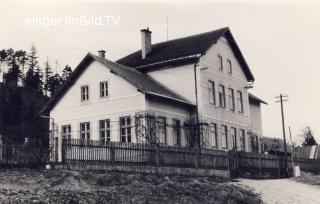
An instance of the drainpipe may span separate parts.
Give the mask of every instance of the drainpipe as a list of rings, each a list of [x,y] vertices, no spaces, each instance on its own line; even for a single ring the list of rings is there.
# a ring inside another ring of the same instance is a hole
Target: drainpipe
[[[198,100],[198,96],[197,79],[197,71],[196,69],[198,65],[199,67],[198,63],[199,61],[199,57],[197,61],[194,65],[194,70],[195,84],[195,88],[196,104],[196,125],[197,131],[196,135],[198,135],[198,136],[196,139],[198,140],[194,142],[197,142],[197,146],[199,149],[201,145],[200,144],[200,134],[199,117],[199,111]]]

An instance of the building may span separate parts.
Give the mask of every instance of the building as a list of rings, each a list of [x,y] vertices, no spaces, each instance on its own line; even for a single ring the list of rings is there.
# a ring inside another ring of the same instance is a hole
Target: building
[[[151,43],[151,31],[147,29],[141,29],[142,49],[114,62],[105,58],[105,51],[99,51],[99,55],[87,54],[69,78],[45,106],[42,112],[48,114],[53,124],[50,130],[55,130],[55,134],[61,141],[62,137],[86,140],[99,140],[103,143],[114,141],[127,143],[144,142],[154,142],[169,145],[183,146],[196,144],[206,148],[230,150],[235,148],[240,151],[259,151],[254,148],[262,133],[260,104],[265,102],[247,92],[252,87],[254,77],[228,27],[209,32],[155,44]]]

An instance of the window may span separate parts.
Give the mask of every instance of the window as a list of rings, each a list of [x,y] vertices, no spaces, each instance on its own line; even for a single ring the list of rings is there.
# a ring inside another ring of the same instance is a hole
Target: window
[[[157,124],[158,122],[158,130],[160,143],[162,143],[167,144],[167,140],[166,125],[166,118],[164,117],[158,117]]]
[[[228,68],[228,73],[231,74],[232,74],[232,63],[230,59],[227,60]]]
[[[211,146],[217,147],[218,146],[217,143],[217,124],[215,123],[211,123],[210,130]]]
[[[214,82],[209,80],[208,83],[208,92],[209,90],[208,95],[209,99],[209,103],[214,105],[215,103],[215,84]]]
[[[103,98],[108,96],[108,82],[106,81],[102,81],[104,82],[100,82],[100,98]]]
[[[81,86],[81,101],[88,101],[89,99],[89,86],[87,85],[83,86]]]
[[[230,131],[231,129],[231,135],[233,147],[236,151],[237,149],[237,141],[236,128],[232,127],[231,127]]]
[[[236,110],[235,109],[235,103],[234,94],[234,90],[231,88],[227,89],[229,90],[229,96],[228,94],[229,100],[228,99],[229,103],[229,109],[232,111]]]
[[[241,151],[245,151],[245,130],[241,129],[240,128],[240,133],[239,137],[240,141],[240,149]]]
[[[62,138],[66,138],[68,140],[66,141],[71,141],[71,125],[66,125],[62,126]]]
[[[85,123],[80,123],[80,138],[82,143],[88,142],[86,143],[88,143],[90,139],[90,123],[88,122],[83,122]]]
[[[225,87],[223,85],[219,85],[219,99],[220,107],[224,108],[226,107],[225,96]]]
[[[131,120],[130,116],[126,116],[124,117],[120,117],[120,141],[124,143],[131,143]]]
[[[173,120],[173,131],[174,141],[174,145],[181,146],[181,133],[180,120],[174,119]]]
[[[105,145],[106,143],[110,142],[110,120],[108,119],[104,119],[106,120],[100,120],[99,122],[99,126],[100,138],[101,144]]]
[[[218,65],[220,70],[222,71],[223,69],[223,59],[221,55],[218,55]]]
[[[243,101],[242,92],[241,91],[237,91],[237,97],[238,109],[239,113],[243,113]]]
[[[222,143],[222,148],[227,148],[228,143],[227,136],[228,138],[227,130],[227,126],[223,125],[221,125],[221,135],[222,139],[221,137],[222,141],[221,139]]]

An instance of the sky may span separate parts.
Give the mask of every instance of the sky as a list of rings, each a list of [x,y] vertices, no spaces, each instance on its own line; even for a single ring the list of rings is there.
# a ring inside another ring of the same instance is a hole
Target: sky
[[[168,38],[173,39],[225,27],[230,28],[255,78],[254,88],[249,90],[269,104],[262,106],[263,134],[269,137],[282,137],[282,130],[280,104],[275,102],[275,97],[281,93],[287,95],[289,100],[284,103],[285,120],[287,137],[289,137],[288,125],[291,127],[293,141],[300,143],[302,131],[307,125],[313,130],[316,139],[320,142],[320,104],[319,77],[320,73],[317,61],[320,57],[319,49],[320,45],[320,1],[266,1],[234,0],[220,1],[166,0],[140,1],[66,0],[31,0],[27,1],[11,0],[0,0],[0,49],[18,49],[29,50],[33,42],[37,48],[42,66],[47,56],[52,66],[60,72],[67,63],[74,69],[88,52],[95,53],[99,50],[103,49],[107,51],[106,55],[109,60],[116,60],[141,48],[140,29],[149,27],[152,32],[152,43],[164,41]],[[82,20],[82,24],[77,24],[71,19]],[[90,23],[90,17],[99,20]],[[102,20],[99,25],[100,16]]]

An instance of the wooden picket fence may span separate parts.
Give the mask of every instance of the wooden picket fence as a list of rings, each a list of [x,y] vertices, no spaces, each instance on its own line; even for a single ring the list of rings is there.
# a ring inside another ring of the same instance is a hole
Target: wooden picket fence
[[[202,168],[221,169],[227,170],[229,168],[228,157],[228,153],[224,151],[207,149],[193,150],[186,147],[179,147],[158,145],[138,143],[127,143],[111,142],[103,145],[100,141],[84,141],[77,139],[72,139],[68,141],[66,140],[63,141],[62,160],[63,163],[98,165],[114,165],[137,166],[157,166],[180,167]]]
[[[49,152],[47,147],[38,146],[32,145],[25,145],[5,144],[0,144],[0,166],[29,166],[34,167],[42,165],[48,160],[48,156]]]

